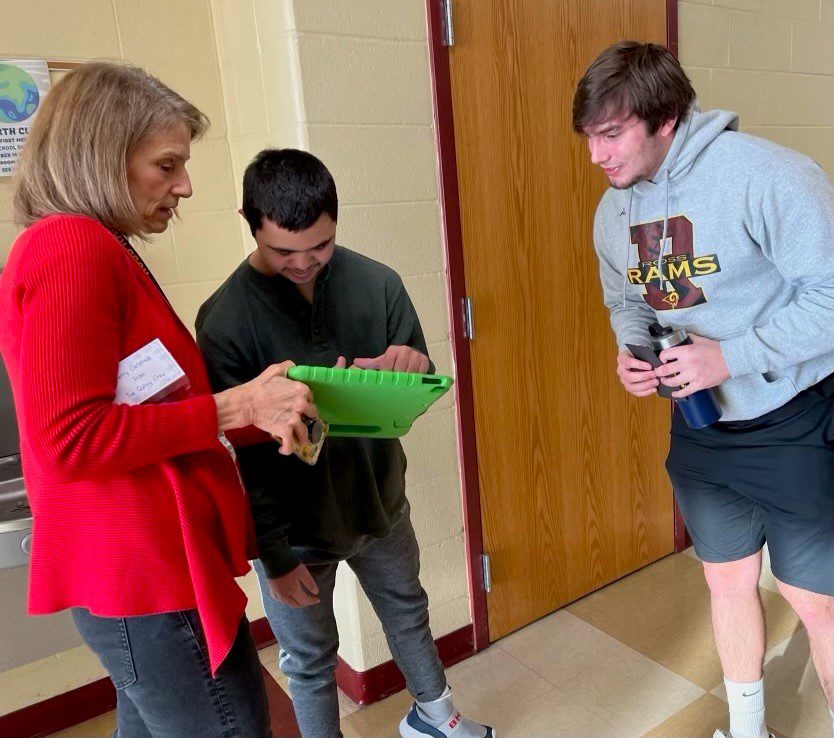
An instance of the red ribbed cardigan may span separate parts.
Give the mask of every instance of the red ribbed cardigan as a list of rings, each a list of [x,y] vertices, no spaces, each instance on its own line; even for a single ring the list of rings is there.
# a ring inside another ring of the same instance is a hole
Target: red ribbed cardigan
[[[197,608],[205,631],[212,672],[216,671],[232,645],[247,600],[233,578],[249,571],[248,559],[256,557],[249,507],[232,458],[218,439],[217,412],[197,343],[157,289],[116,238],[98,222],[81,216],[60,215],[45,218],[24,231],[16,241],[0,278],[0,348],[10,376],[19,424],[24,478],[34,517],[28,612],[40,615],[79,605],[100,616],[123,617]],[[118,361],[158,337],[190,378],[191,396],[180,401],[142,406],[114,405]]]

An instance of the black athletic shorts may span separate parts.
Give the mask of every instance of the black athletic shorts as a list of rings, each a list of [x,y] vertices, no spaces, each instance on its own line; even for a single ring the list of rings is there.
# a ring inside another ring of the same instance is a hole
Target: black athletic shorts
[[[817,386],[804,391],[783,406],[753,420],[719,423],[697,430],[690,430],[677,407],[674,412],[667,466],[679,506],[699,557],[704,561],[718,563],[739,560],[759,551],[767,541],[773,575],[780,581],[806,590],[829,595],[834,594],[834,399]]]

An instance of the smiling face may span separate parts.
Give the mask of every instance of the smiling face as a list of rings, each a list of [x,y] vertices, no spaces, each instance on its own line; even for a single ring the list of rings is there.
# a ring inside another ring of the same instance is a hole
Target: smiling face
[[[165,129],[148,136],[127,159],[127,175],[129,192],[134,205],[141,218],[144,231],[148,233],[161,233],[166,230],[180,199],[190,197],[192,193],[191,183],[185,166],[190,156],[190,131],[184,123],[177,122]]]
[[[327,213],[322,213],[315,223],[308,228],[298,231],[290,231],[265,218],[254,234],[258,249],[250,256],[250,263],[256,270],[269,276],[282,276],[299,286],[311,285],[333,255],[335,242],[336,224]]]
[[[646,123],[635,115],[624,118],[621,116],[613,117],[586,128],[584,132],[587,137],[592,163],[600,166],[607,176],[612,187],[619,189],[626,189],[643,180],[650,180],[655,177],[667,154],[674,138],[676,120],[667,121],[653,134],[648,133]]]

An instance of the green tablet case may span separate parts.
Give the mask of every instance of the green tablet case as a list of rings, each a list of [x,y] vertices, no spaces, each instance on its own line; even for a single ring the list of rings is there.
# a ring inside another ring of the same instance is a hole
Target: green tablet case
[[[451,388],[453,381],[451,377],[400,372],[305,366],[297,366],[290,369],[287,376],[291,379],[302,382],[309,386],[321,418],[329,424],[329,435],[336,437],[398,438],[406,434],[415,420]]]

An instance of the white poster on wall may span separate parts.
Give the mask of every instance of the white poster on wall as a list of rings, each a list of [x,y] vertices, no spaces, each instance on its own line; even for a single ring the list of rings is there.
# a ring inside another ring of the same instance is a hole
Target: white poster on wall
[[[0,176],[8,176],[12,173],[35,116],[50,87],[49,71],[45,60],[22,60],[0,59]]]

